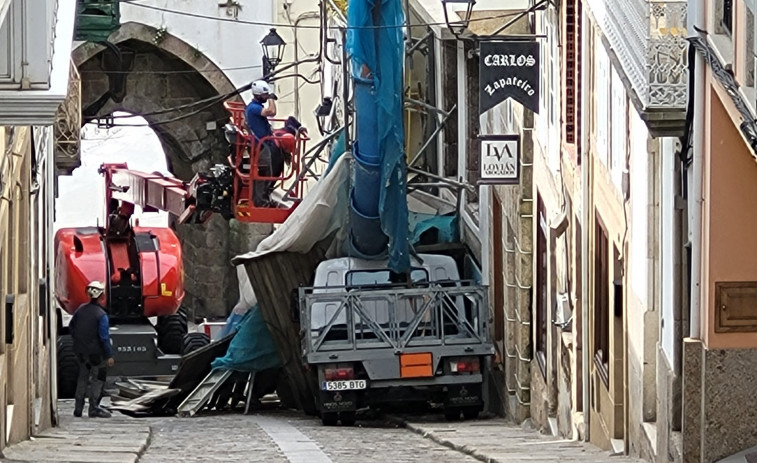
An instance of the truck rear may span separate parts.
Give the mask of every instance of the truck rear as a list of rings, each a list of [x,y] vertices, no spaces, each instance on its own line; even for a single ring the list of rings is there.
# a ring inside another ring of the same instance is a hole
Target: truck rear
[[[341,258],[324,261],[317,268],[313,287],[299,289],[299,311],[304,361],[310,370],[316,393],[316,404],[324,425],[352,425],[355,420],[355,413],[359,408],[401,404],[408,401],[442,404],[447,419],[475,418],[483,408],[482,385],[487,358],[495,352],[488,338],[487,288],[461,279],[454,259],[446,255],[420,254],[407,274],[396,274],[387,269],[385,262],[350,258]]]

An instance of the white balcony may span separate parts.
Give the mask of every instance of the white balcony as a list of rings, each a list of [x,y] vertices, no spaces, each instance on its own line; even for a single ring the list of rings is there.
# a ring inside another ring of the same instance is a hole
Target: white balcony
[[[661,130],[674,132],[684,117],[688,94],[687,25],[687,0],[588,0],[591,11],[607,40],[632,88],[634,103],[650,125],[650,130],[655,131],[654,125],[662,124]]]

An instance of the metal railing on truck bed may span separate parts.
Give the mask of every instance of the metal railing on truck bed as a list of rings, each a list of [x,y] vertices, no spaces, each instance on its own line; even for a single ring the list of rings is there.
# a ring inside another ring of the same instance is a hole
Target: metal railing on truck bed
[[[302,341],[304,354],[342,350],[379,349],[393,349],[396,353],[415,347],[488,344],[488,319],[487,288],[470,282],[457,281],[453,282],[435,282],[409,287],[400,285],[365,288],[331,287],[299,288],[300,312],[300,325],[304,335]]]

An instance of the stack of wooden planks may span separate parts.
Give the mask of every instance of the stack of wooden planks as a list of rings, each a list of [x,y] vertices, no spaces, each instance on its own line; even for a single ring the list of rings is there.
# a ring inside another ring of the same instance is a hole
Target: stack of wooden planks
[[[182,358],[176,374],[172,377],[161,380],[129,379],[124,378],[116,382],[117,393],[110,396],[112,405],[107,408],[132,416],[162,416],[175,414],[178,406],[201,382],[210,371],[212,361],[225,355],[234,333],[213,342],[188,354]]]

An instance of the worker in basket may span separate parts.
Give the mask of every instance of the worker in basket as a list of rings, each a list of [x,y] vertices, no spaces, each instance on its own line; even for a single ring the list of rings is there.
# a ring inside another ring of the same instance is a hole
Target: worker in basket
[[[245,108],[245,118],[250,132],[258,145],[258,175],[268,177],[280,177],[284,169],[284,163],[289,164],[296,147],[296,136],[298,132],[306,132],[306,130],[296,118],[292,117],[288,118],[283,129],[273,130],[268,118],[276,116],[277,112],[276,102],[277,96],[272,91],[268,83],[264,81],[254,81],[252,85],[253,100]],[[270,197],[275,185],[275,181],[256,181],[253,187],[253,202],[256,207],[277,207]]]

